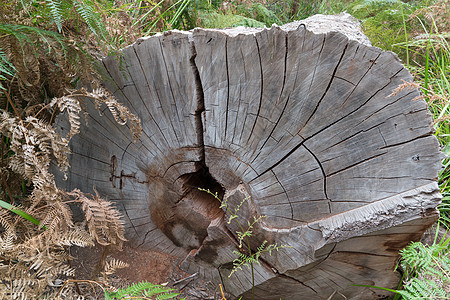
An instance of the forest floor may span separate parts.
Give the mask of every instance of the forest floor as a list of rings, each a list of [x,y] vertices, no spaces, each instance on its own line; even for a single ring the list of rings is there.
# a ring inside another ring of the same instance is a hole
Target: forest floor
[[[116,251],[109,255],[109,258],[116,259],[128,264],[129,267],[119,269],[112,275],[108,277],[111,285],[117,288],[125,288],[131,284],[146,281],[170,287],[176,288],[186,300],[209,299],[215,299],[214,295],[219,293],[219,291],[210,289],[207,284],[196,275],[189,274],[181,270],[179,266],[182,261],[178,258],[167,254],[149,250],[142,250],[136,249],[125,243],[122,251]],[[100,260],[103,252],[103,247],[98,245],[90,248],[76,247],[72,247],[70,253],[74,257],[73,266],[76,270],[76,274],[75,278],[91,278],[94,269],[96,265]],[[93,289],[89,284],[79,285],[85,298],[99,300],[104,299],[104,296],[100,288]],[[226,299],[231,299],[228,294]]]

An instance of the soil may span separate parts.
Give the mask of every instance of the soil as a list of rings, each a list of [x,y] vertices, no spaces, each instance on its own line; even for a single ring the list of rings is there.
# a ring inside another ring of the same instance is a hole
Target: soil
[[[108,276],[108,283],[116,288],[124,288],[134,283],[146,281],[156,284],[160,284],[177,289],[186,300],[207,299],[221,299],[216,291],[208,289],[208,285],[195,275],[187,274],[178,267],[181,262],[179,258],[166,254],[153,251],[135,249],[125,244],[122,251],[116,251],[108,255],[108,260],[113,258],[128,264],[129,267],[117,270],[113,275]],[[104,247],[99,245],[89,248],[72,247],[69,252],[74,259],[72,261],[72,266],[76,271],[75,278],[79,280],[89,280],[102,281],[97,277],[93,277],[92,274],[94,269],[101,259]],[[94,290],[93,285],[80,283],[78,285],[85,299],[104,299],[102,291],[99,287]],[[227,299],[232,299],[227,295]]]

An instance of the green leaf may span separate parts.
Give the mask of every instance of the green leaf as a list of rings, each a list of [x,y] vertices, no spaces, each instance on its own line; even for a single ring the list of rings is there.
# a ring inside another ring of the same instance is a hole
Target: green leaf
[[[120,289],[116,292],[107,292],[105,289],[105,299],[142,299],[139,297],[147,297],[144,299],[149,299],[149,297],[160,299],[172,299],[179,295],[176,290],[160,285],[155,285],[148,282],[142,282],[138,283],[134,283],[126,288],[124,289]]]
[[[4,201],[0,200],[0,206],[11,211],[12,212],[37,225],[39,226],[40,225],[40,221],[36,219],[27,213],[14,207],[14,206]],[[45,226],[42,227],[45,229]]]
[[[73,0],[73,4],[76,10],[81,17],[84,22],[88,25],[89,29],[93,32],[95,36],[100,38],[104,40],[108,40],[109,36],[107,31],[102,21],[101,20],[101,16],[95,12],[95,8],[90,1],[86,0]]]
[[[450,156],[450,144],[448,144],[441,150],[443,151],[445,155]]]
[[[1,83],[1,80],[5,80],[7,79],[3,74],[11,76],[14,76],[15,71],[16,71],[13,65],[9,60],[5,53],[3,52],[1,46],[0,48],[0,90],[5,90],[5,89]]]
[[[364,287],[373,288],[389,291],[395,293],[399,293],[399,291],[387,288],[377,286],[365,285],[356,284],[352,284],[352,286],[359,286]]]
[[[50,14],[52,15],[53,19],[52,19],[55,23],[57,26],[59,32],[61,33],[62,28],[63,16],[62,17],[61,2],[58,0],[46,0],[47,4],[50,9]]]

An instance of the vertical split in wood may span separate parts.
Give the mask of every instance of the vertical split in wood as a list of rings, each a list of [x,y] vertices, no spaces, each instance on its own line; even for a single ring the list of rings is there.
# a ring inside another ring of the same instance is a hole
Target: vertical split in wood
[[[204,96],[202,84],[198,69],[195,63],[195,59],[197,55],[194,43],[190,37],[190,46],[192,53],[192,55],[189,61],[193,71],[195,80],[195,88],[197,97],[196,102],[195,119],[196,125],[197,141],[198,145],[201,149],[200,163],[203,168],[207,168],[205,161],[204,136],[204,130],[203,125],[204,121],[203,121],[205,109]]]

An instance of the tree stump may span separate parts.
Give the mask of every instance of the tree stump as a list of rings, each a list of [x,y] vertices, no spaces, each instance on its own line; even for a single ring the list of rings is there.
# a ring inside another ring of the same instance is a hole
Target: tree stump
[[[340,299],[340,293],[349,299],[375,299],[386,295],[386,291],[353,286],[357,284],[396,288],[400,277],[394,270],[399,250],[418,238],[439,217],[436,208],[441,198],[436,180],[442,162],[438,142],[434,136],[426,104],[415,87],[393,93],[394,88],[413,79],[395,54],[371,46],[348,15],[335,17],[317,17],[269,29],[237,28],[220,30],[198,29],[188,32],[172,31],[139,40],[122,51],[122,58],[108,57],[102,61],[111,80],[106,82],[109,89],[142,120],[143,134],[136,144],[127,128],[116,124],[109,112],[102,117],[88,104],[89,122],[72,141],[71,168],[68,181],[59,181],[62,186],[91,192],[93,188],[116,203],[124,214],[129,242],[136,248],[154,249],[183,258],[182,267],[190,273],[199,272],[202,278],[216,286],[221,283],[230,294],[251,298],[252,281],[251,270],[245,268],[229,277],[238,248],[235,222],[227,223],[227,215],[215,198],[197,188],[204,188],[228,197],[228,206],[233,209],[247,196],[238,214],[242,223],[262,215],[267,216],[254,228],[251,243],[254,252],[263,241],[291,246],[261,257],[261,265],[254,265],[255,299],[332,299]]]

